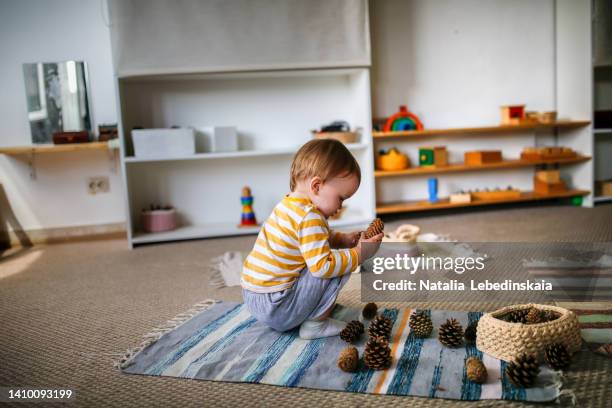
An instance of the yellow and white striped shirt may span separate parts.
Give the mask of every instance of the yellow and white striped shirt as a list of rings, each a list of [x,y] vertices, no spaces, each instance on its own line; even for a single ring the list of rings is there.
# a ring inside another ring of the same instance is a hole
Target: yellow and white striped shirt
[[[270,216],[260,230],[254,247],[244,262],[241,278],[242,287],[253,292],[268,293],[284,290],[292,286],[299,276],[301,271],[305,266],[316,277],[327,279],[338,277],[355,270],[358,265],[358,254],[356,248],[344,249],[331,249],[329,242],[331,231],[325,218],[309,199],[286,196],[273,210]]]

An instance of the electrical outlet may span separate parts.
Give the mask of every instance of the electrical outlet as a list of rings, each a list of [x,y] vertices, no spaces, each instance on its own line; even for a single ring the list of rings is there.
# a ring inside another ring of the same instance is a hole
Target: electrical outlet
[[[108,176],[98,176],[96,177],[92,177],[88,178],[87,183],[87,187],[88,193],[94,195],[100,193],[109,192],[110,188],[110,184]]]

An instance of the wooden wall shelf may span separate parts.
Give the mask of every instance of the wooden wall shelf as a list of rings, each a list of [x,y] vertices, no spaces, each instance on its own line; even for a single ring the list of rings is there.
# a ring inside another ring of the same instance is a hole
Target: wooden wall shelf
[[[11,155],[20,155],[29,154],[48,153],[69,152],[98,150],[110,150],[116,148],[111,146],[108,142],[91,142],[89,143],[61,144],[61,145],[46,144],[15,147],[0,147],[0,154]]]
[[[585,196],[591,193],[585,190],[569,190],[561,193],[546,195],[538,195],[531,191],[522,192],[520,197],[501,200],[479,200],[468,203],[451,203],[448,198],[442,199],[435,203],[431,203],[427,200],[411,201],[395,203],[377,204],[377,214],[386,214],[404,212],[413,212],[452,208],[467,207],[488,205],[508,203],[537,201],[561,198],[566,198],[578,196]]]
[[[569,164],[585,162],[591,159],[589,156],[576,156],[578,157],[549,160],[505,160],[500,162],[485,164],[477,166],[470,166],[463,163],[451,164],[445,167],[415,167],[397,171],[390,171],[376,170],[374,175],[379,178],[385,177],[410,176],[436,174],[459,172],[479,171],[499,169],[520,168],[528,167],[545,164]]]
[[[484,133],[495,134],[516,132],[522,130],[536,130],[559,129],[567,129],[584,127],[589,125],[591,121],[559,121],[549,124],[532,124],[510,125],[481,127],[465,128],[433,129],[428,129],[417,131],[401,131],[383,132],[377,131],[373,132],[374,139],[390,139],[400,137],[404,137],[408,138],[413,137],[436,136],[461,136],[471,134],[480,134]]]

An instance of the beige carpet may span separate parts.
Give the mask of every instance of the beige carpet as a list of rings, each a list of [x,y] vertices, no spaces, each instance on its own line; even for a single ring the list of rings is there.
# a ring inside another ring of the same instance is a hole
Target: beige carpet
[[[244,384],[236,384],[138,376],[122,374],[112,366],[119,352],[138,344],[143,334],[205,298],[242,300],[238,288],[213,289],[208,286],[209,273],[207,267],[209,259],[227,250],[248,250],[254,239],[247,237],[203,240],[142,247],[129,251],[125,241],[117,240],[53,245],[5,252],[0,259],[0,386],[70,387],[76,390],[78,406],[290,406],[294,407],[331,406],[490,406],[524,405],[500,401],[475,403],[404,397],[379,396]],[[560,206],[497,210],[462,214],[403,219],[420,225],[424,231],[452,235],[455,239],[477,241],[612,241],[612,205],[588,209]],[[612,360],[582,352],[567,377],[566,386],[575,390],[579,406],[607,407],[612,397]],[[340,299],[341,304],[359,306],[358,280],[352,280]]]

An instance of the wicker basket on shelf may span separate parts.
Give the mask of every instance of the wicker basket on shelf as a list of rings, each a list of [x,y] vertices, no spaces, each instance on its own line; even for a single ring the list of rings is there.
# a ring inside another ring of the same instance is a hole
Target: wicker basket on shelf
[[[502,360],[509,362],[522,353],[533,354],[542,360],[545,347],[554,343],[560,343],[566,346],[569,353],[574,353],[580,349],[582,342],[578,321],[574,312],[560,307],[536,304],[525,304],[504,307],[493,312],[484,314],[478,323],[477,334],[477,347],[480,351]],[[502,320],[501,317],[517,310],[528,310],[532,308],[553,311],[560,316],[554,320],[542,323],[532,324],[513,323]]]

